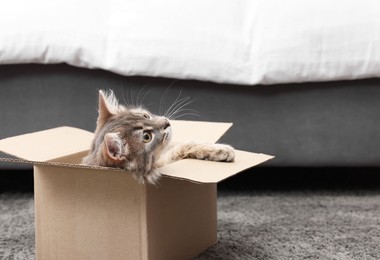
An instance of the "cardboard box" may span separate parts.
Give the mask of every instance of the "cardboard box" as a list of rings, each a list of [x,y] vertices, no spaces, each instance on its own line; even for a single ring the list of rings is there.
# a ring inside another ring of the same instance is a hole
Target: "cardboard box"
[[[113,259],[142,259],[167,260],[190,259],[199,254],[217,241],[217,183],[239,172],[272,158],[272,156],[241,151],[236,151],[236,160],[232,163],[216,162],[188,159],[179,161],[162,168],[163,177],[157,186],[139,184],[128,172],[118,169],[80,165],[81,158],[86,155],[94,134],[77,128],[62,127],[0,140],[0,150],[20,159],[4,158],[0,160],[7,161],[30,163],[34,165],[35,223],[36,253],[37,259]],[[171,121],[174,135],[173,141],[195,140],[199,141],[216,142],[232,124],[188,121]]]

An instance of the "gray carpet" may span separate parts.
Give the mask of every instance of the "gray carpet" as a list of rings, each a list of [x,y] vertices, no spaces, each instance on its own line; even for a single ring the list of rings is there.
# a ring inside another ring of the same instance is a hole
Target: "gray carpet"
[[[298,191],[284,191],[270,192],[260,191],[252,192],[220,191],[218,201],[218,243],[196,258],[197,260],[220,259],[367,259],[380,259],[380,191],[355,191],[310,191],[306,192]],[[34,259],[34,232],[33,223],[34,219],[33,198],[31,194],[24,194],[2,193],[0,197],[0,259]]]
[[[34,206],[33,195],[29,193],[21,194],[3,193],[5,194],[0,194],[0,259],[9,260],[14,259],[21,260],[34,259]]]

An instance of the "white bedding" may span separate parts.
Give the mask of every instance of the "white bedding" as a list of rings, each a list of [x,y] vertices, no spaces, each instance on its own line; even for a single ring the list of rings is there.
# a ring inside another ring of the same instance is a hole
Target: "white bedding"
[[[64,62],[75,66],[91,68],[100,68],[124,75],[142,75],[204,80],[225,83],[250,84],[265,84],[362,78],[380,76],[380,0],[322,0],[316,1],[294,0],[195,0],[189,1],[167,0],[122,0],[118,1],[94,0],[13,0],[1,2],[0,15],[0,64],[33,63],[59,63]]]

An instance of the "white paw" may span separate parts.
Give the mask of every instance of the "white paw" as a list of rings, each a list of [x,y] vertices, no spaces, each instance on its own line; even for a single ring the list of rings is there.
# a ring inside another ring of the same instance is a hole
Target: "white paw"
[[[204,159],[212,161],[218,161],[233,162],[235,157],[235,155],[234,148],[229,145],[221,144],[213,144],[208,151],[209,153],[207,157],[206,155]]]

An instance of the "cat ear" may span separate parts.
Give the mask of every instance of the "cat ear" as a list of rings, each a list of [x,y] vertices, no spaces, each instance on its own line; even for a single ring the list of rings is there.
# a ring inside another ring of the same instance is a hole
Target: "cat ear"
[[[106,94],[101,90],[99,92],[99,103],[98,108],[99,113],[97,123],[98,128],[102,127],[113,114],[110,110],[109,107]]]
[[[128,153],[128,149],[127,145],[123,145],[123,141],[117,133],[107,133],[104,138],[105,148],[105,153],[108,157],[110,159],[113,161],[118,162],[125,160],[125,157]]]

